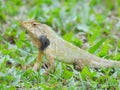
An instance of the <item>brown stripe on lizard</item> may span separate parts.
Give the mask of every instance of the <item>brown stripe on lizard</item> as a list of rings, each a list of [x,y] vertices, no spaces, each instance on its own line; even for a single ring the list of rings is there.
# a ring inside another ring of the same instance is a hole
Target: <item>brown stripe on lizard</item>
[[[45,54],[48,60],[51,64],[52,65],[54,66],[54,60],[56,60],[56,59],[60,61],[61,62],[69,63],[70,64],[77,65],[78,70],[79,69],[81,69],[85,66],[97,68],[106,67],[104,68],[113,67],[120,67],[120,61],[111,60],[107,60],[103,58],[101,58],[91,54],[88,52],[79,48],[80,47],[75,46],[72,44],[66,41],[59,36],[54,32],[54,30],[48,26],[44,24],[42,24],[34,20],[31,20],[23,22],[23,26],[25,27],[28,32],[30,37],[32,40],[34,44],[38,49],[39,52],[38,57],[38,61],[34,66],[35,69],[38,69],[39,65],[39,64],[41,61],[41,55],[44,54]],[[47,49],[41,50],[39,48],[41,44],[41,42],[39,40],[40,36],[44,36],[49,40],[50,44],[51,45],[49,45],[45,48]]]

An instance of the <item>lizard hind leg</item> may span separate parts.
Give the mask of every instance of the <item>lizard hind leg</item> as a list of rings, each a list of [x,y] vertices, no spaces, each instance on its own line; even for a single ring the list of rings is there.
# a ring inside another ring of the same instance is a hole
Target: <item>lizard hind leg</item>
[[[83,64],[85,63],[80,60],[76,59],[75,61],[74,59],[73,67],[74,65],[74,69],[81,71],[84,67],[85,65]]]

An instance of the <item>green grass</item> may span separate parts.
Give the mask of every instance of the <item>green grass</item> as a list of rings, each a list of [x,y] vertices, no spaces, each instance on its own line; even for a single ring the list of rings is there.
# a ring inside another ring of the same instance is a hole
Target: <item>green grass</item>
[[[55,72],[51,72],[49,76],[42,74],[43,70],[36,72],[31,69],[34,62],[37,58],[37,50],[36,48],[27,37],[26,33],[21,26],[21,22],[30,19],[35,19],[50,26],[62,37],[69,42],[79,47],[83,48],[87,51],[96,55],[107,59],[111,59],[120,60],[120,30],[119,31],[120,25],[120,2],[119,0],[113,1],[115,0],[104,0],[106,1],[98,0],[35,0],[31,1],[27,0],[20,1],[22,0],[0,0],[0,90],[11,90],[22,89],[27,90],[32,89],[39,90],[37,89],[46,90],[84,90],[88,89],[91,90],[98,89],[102,89],[119,90],[120,84],[120,72],[119,68],[112,69],[110,68],[107,69],[103,68],[97,70],[86,67],[82,71],[77,71],[70,65],[56,61],[56,67]],[[20,67],[16,67],[16,64],[21,64],[22,66],[27,65],[31,65],[31,67],[24,71]],[[14,64],[10,65],[6,65],[6,61],[10,61]],[[83,35],[83,37],[80,36]]]

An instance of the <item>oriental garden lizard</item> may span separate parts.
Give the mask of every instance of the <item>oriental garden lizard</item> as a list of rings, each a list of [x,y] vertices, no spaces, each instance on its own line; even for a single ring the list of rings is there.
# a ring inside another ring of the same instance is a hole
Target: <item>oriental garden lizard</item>
[[[111,60],[107,60],[103,58],[98,57],[84,50],[83,50],[76,46],[66,41],[56,34],[48,25],[42,24],[34,20],[29,20],[22,23],[22,24],[26,29],[35,46],[38,48],[38,59],[34,65],[33,69],[37,70],[39,67],[39,65],[42,60],[42,55],[46,55],[46,56],[52,67],[54,67],[54,60],[59,60],[57,61],[64,62],[70,64],[76,65],[77,67],[77,69],[81,69],[85,66],[96,68],[100,68],[105,67],[105,68],[112,67],[120,67],[120,61]]]

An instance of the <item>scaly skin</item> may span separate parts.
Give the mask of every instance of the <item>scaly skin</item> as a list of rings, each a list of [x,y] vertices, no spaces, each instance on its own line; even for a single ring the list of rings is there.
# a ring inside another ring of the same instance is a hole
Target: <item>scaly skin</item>
[[[46,36],[49,40],[50,41],[50,45],[43,51],[44,53],[47,57],[49,61],[53,63],[53,59],[54,61],[55,59],[61,61],[59,62],[63,62],[76,65],[78,66],[78,69],[80,69],[84,67],[85,66],[87,66],[97,68],[106,67],[104,68],[111,67],[120,67],[120,61],[110,60],[108,60],[101,58],[98,57],[89,53],[88,52],[83,50],[64,40],[59,36],[48,26],[44,24],[38,23],[37,21],[33,20],[28,20],[30,21],[26,21],[22,23],[23,25],[26,29],[29,34],[29,35],[33,42],[36,47],[38,48],[41,46],[37,43],[41,43],[38,40],[38,38],[42,35]],[[38,61],[40,59],[39,57]]]

